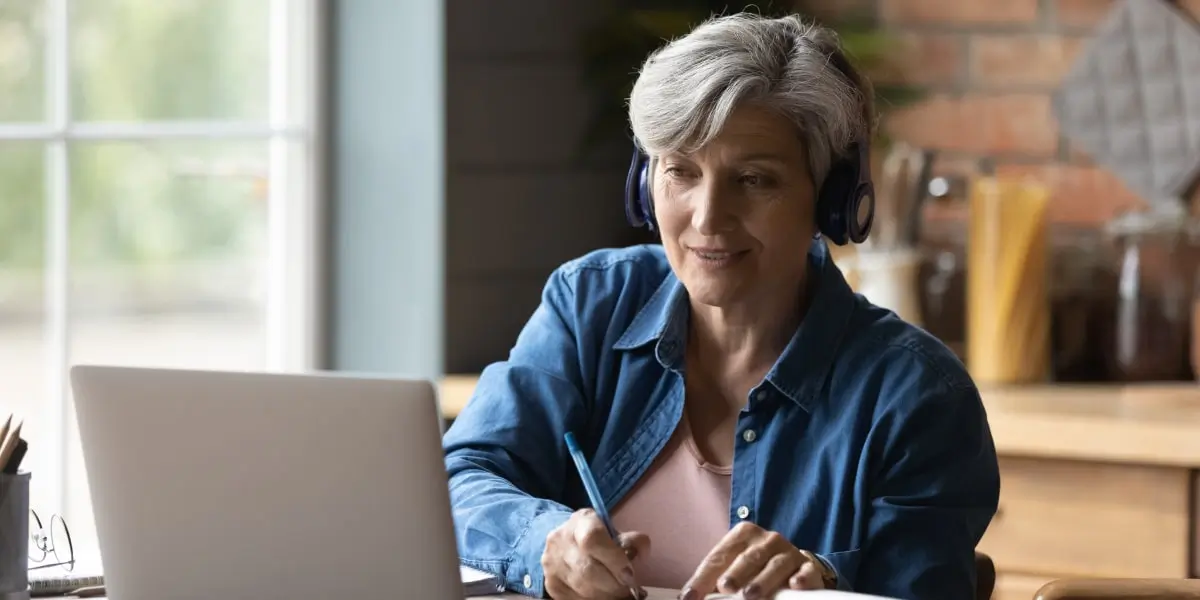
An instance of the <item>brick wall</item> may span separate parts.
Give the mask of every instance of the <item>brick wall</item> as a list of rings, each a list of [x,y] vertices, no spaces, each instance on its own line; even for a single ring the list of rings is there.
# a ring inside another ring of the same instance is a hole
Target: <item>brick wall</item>
[[[875,81],[904,81],[928,86],[929,95],[917,104],[894,110],[885,125],[895,138],[942,151],[935,170],[943,174],[968,174],[979,171],[983,160],[991,161],[999,174],[1030,174],[1048,182],[1056,194],[1051,216],[1058,222],[1100,223],[1120,210],[1139,205],[1142,201],[1106,170],[1096,167],[1061,136],[1051,110],[1050,96],[1095,27],[1114,4],[1113,0],[878,0],[875,9],[885,27],[894,34],[901,47],[895,64],[874,74]],[[1200,15],[1200,0],[1181,0],[1176,4],[1193,15]]]

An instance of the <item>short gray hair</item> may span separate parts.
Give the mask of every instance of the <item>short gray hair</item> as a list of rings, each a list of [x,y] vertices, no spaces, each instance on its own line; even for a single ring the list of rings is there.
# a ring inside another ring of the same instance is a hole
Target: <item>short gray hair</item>
[[[671,42],[652,53],[642,67],[629,100],[629,117],[637,144],[652,158],[670,152],[693,152],[712,140],[720,131],[733,111],[745,103],[755,103],[780,114],[795,124],[807,154],[813,181],[819,188],[834,161],[844,155],[853,141],[871,136],[875,125],[873,93],[870,83],[849,64],[836,33],[795,15],[772,19],[748,12],[709,19],[685,36]]]

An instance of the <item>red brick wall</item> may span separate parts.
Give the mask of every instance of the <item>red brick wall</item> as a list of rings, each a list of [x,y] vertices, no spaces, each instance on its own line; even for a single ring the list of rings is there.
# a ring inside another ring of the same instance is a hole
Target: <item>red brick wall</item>
[[[1112,0],[877,0],[876,8],[885,27],[897,37],[902,49],[892,67],[874,74],[875,81],[900,81],[925,85],[930,93],[918,104],[892,110],[885,125],[895,138],[942,151],[936,169],[943,174],[965,174],[977,171],[982,159],[990,159],[1000,174],[1031,174],[1045,180],[1054,189],[1053,217],[1059,222],[1098,223],[1142,201],[1108,172],[1091,164],[1085,155],[1075,151],[1060,134],[1051,110],[1050,95],[1099,21],[1113,5]],[[1176,4],[1193,15],[1200,15],[1200,0],[1181,0]]]

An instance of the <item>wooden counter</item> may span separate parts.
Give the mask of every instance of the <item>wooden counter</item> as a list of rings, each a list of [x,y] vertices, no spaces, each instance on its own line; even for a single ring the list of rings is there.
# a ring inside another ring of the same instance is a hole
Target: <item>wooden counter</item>
[[[1002,479],[1000,508],[978,549],[992,556],[997,568],[996,600],[1030,600],[1041,585],[1062,577],[1147,577],[1180,578],[1200,576],[1200,385],[1186,383],[1133,386],[1038,386],[983,389],[982,394],[1000,460]],[[442,408],[449,419],[455,417],[469,399],[475,384],[475,376],[451,376],[442,381]]]
[[[983,390],[982,394],[997,448],[1001,455],[1101,461],[1182,467],[1200,469],[1200,384],[1178,384],[1135,386],[1037,386]],[[443,412],[449,420],[455,418],[470,399],[476,380],[475,375],[449,375],[442,380],[440,393]]]

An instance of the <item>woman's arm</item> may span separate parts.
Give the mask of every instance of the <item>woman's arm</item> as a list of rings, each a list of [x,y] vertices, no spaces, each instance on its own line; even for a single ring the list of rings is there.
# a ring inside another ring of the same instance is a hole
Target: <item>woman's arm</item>
[[[559,502],[570,465],[562,437],[571,428],[586,421],[586,411],[577,343],[574,290],[561,268],[553,273],[543,289],[542,301],[521,332],[507,360],[493,364],[481,373],[472,398],[443,438],[458,548],[464,562],[503,575],[509,589],[536,596],[543,595],[543,575],[540,561],[548,533],[568,519],[573,511]]]
[[[872,505],[867,521],[867,543],[854,566],[845,565],[847,572],[855,572],[853,586],[857,591],[895,597],[930,600],[973,598],[975,592],[974,551],[997,509],[1000,481],[998,462],[983,404],[974,385],[952,387],[940,383],[912,400],[898,401],[877,424],[876,442],[869,445],[878,458]],[[836,554],[828,557],[841,572]]]

